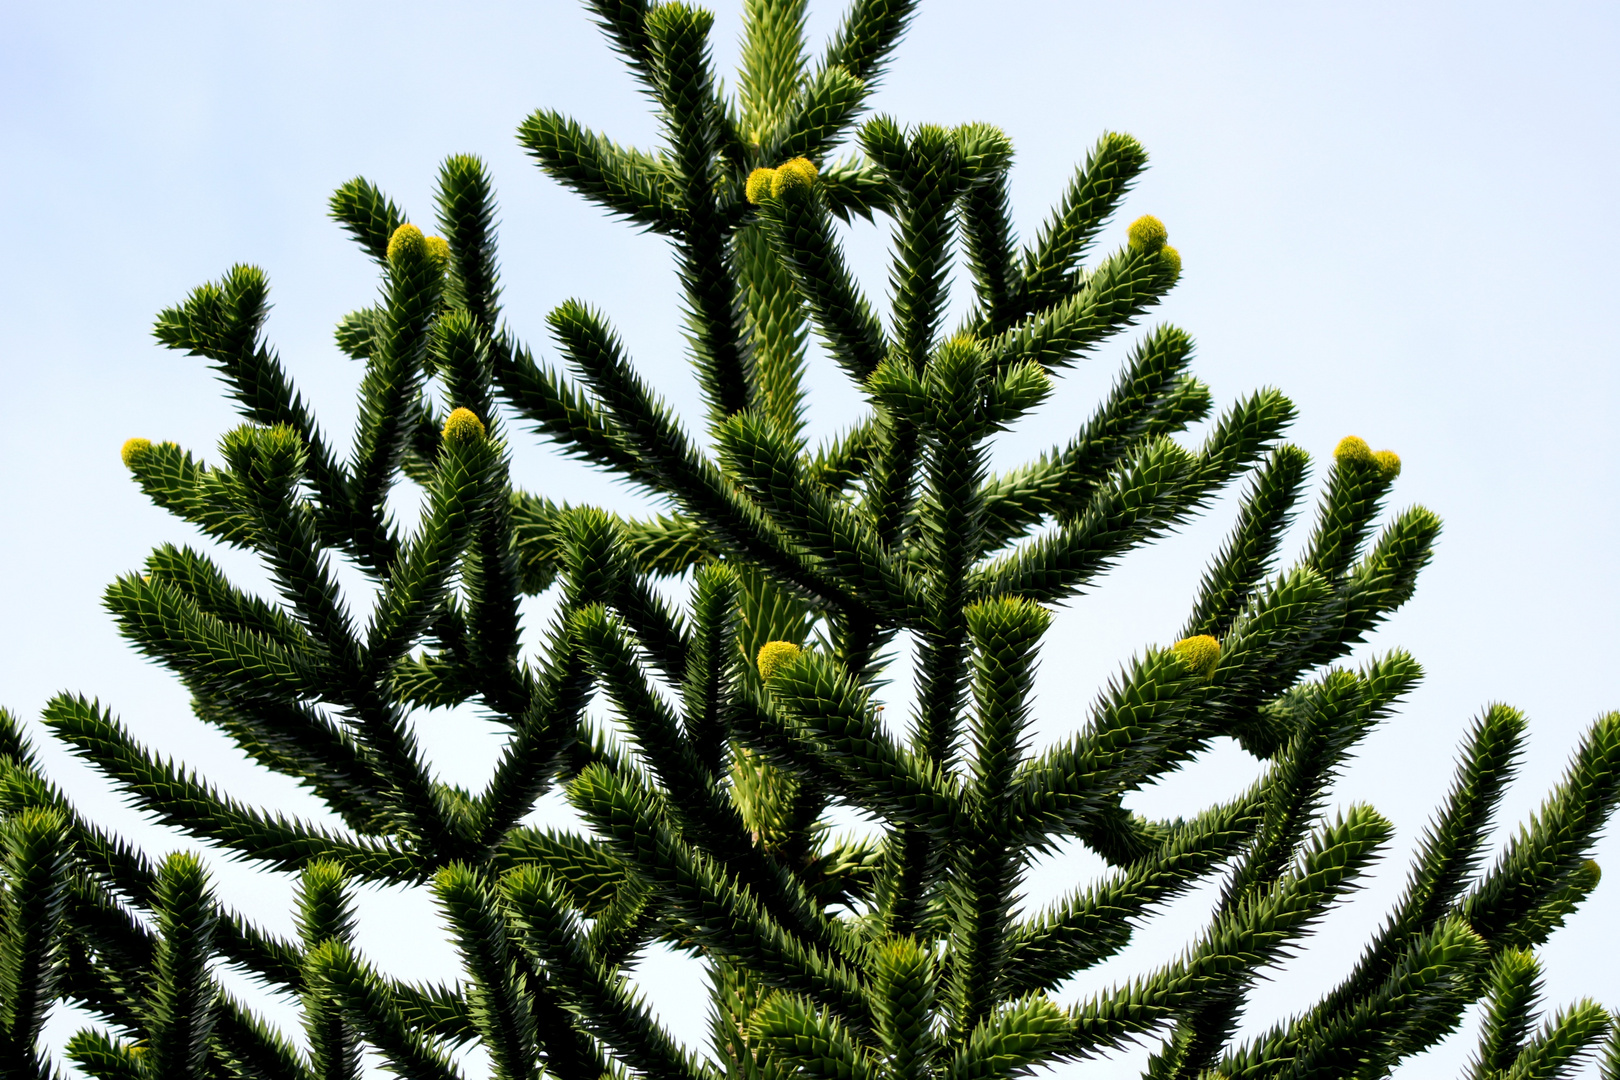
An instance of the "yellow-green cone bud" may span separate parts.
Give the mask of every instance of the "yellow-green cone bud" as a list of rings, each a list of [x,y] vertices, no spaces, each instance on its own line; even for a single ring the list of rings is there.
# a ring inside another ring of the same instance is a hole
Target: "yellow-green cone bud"
[[[443,427],[442,438],[445,443],[466,445],[482,441],[486,435],[486,429],[484,424],[475,413],[465,407],[458,407],[451,412]]]
[[[807,189],[812,186],[817,176],[817,168],[807,159],[799,157],[784,163],[776,169],[772,181],[771,193],[773,197],[779,197],[788,189]]]
[[[424,243],[429,258],[442,269],[448,266],[450,255],[450,250],[448,242],[445,238],[438,236],[425,236]]]
[[[1127,234],[1129,246],[1134,249],[1152,253],[1164,248],[1168,238],[1167,229],[1161,220],[1151,215],[1143,215],[1130,224]]]
[[[800,646],[788,641],[771,641],[764,644],[759,651],[757,658],[757,667],[763,681],[769,682],[778,670],[802,653]]]
[[[426,239],[420,229],[414,225],[408,223],[398,226],[391,236],[387,248],[387,257],[391,263],[408,251],[422,252],[426,245]]]
[[[1172,246],[1166,245],[1159,250],[1159,258],[1162,264],[1168,268],[1172,276],[1179,277],[1182,267],[1182,260],[1177,249]]]
[[[1353,463],[1365,465],[1376,465],[1375,456],[1369,445],[1362,439],[1356,436],[1345,436],[1337,445],[1334,451],[1334,460],[1343,467]]]
[[[1213,675],[1220,659],[1221,647],[1217,639],[1209,635],[1198,635],[1178,641],[1171,649],[1191,672],[1207,680]]]
[[[1388,450],[1383,450],[1375,453],[1373,457],[1383,478],[1392,480],[1399,476],[1401,469],[1401,460],[1395,452]]]
[[[745,196],[750,203],[758,205],[771,195],[776,175],[776,169],[763,167],[754,169],[748,176],[745,186]]]
[[[150,440],[134,436],[123,443],[120,453],[122,461],[127,468],[134,468],[139,459],[149,452],[153,445]]]

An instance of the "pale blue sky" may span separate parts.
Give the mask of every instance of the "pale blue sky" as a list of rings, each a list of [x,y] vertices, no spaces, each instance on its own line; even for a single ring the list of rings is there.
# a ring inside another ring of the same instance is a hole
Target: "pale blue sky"
[[[1403,853],[1445,791],[1454,747],[1479,707],[1501,699],[1528,711],[1533,734],[1508,821],[1533,809],[1593,717],[1620,706],[1614,626],[1620,595],[1615,251],[1620,248],[1620,18],[1614,5],[1018,3],[926,2],[875,103],[906,122],[986,120],[1005,127],[1019,150],[1013,185],[1020,229],[1031,235],[1077,161],[1105,128],[1135,133],[1154,162],[1123,215],[1159,214],[1186,261],[1183,282],[1159,313],[1198,338],[1198,371],[1224,403],[1262,384],[1282,387],[1301,409],[1293,438],[1321,459],[1348,432],[1404,457],[1395,505],[1423,502],[1443,515],[1447,531],[1415,598],[1363,652],[1409,647],[1429,674],[1400,716],[1375,735],[1341,787],[1341,803],[1370,800],[1395,821]],[[623,142],[649,144],[657,131],[630,79],[573,3],[57,3],[0,10],[0,200],[13,224],[0,271],[0,394],[12,416],[0,429],[1,563],[0,702],[29,717],[62,688],[102,697],[147,741],[218,776],[246,799],[305,808],[290,786],[256,774],[190,717],[176,682],[123,647],[98,603],[103,586],[160,542],[191,540],[190,528],[147,506],[117,461],[126,436],[172,439],[205,454],[235,421],[202,362],[158,350],[148,333],[154,313],[239,260],[264,266],[276,291],[268,335],[340,444],[351,424],[357,368],[331,344],[334,320],[373,297],[372,266],[324,215],[331,188],[363,173],[426,222],[436,164],[450,152],[483,154],[501,192],[506,299],[512,324],[545,352],[543,313],[572,295],[604,308],[658,388],[688,412],[695,399],[680,351],[674,283],[664,243],[607,220],[540,174],[516,148],[514,128],[534,107],[558,107]],[[1079,722],[1079,704],[1133,651],[1171,635],[1233,511],[1223,503],[1202,523],[1135,557],[1057,621],[1041,678],[1043,738]],[[1589,994],[1620,1008],[1620,884],[1612,878],[1546,952],[1552,1002]],[[1320,943],[1260,993],[1256,1027],[1332,982],[1379,919],[1405,868],[1397,852],[1355,905],[1325,923]],[[418,898],[371,895],[365,945],[400,974],[441,975],[448,960]],[[1001,456],[1011,462],[1066,437],[1114,375],[1124,340],[1081,368]],[[632,497],[530,441],[518,452],[520,479],[548,495],[632,506]],[[466,718],[428,717],[422,731],[452,777],[474,783],[492,748],[486,728]],[[1143,806],[1192,808],[1238,786],[1247,765],[1222,755],[1144,798]],[[1178,949],[1199,917],[1197,896],[1154,925],[1101,979],[1143,972]],[[95,814],[159,847],[179,842],[130,818],[94,776],[49,750],[54,775]],[[287,927],[286,884],[223,867],[220,893],[275,926]],[[694,1029],[702,1013],[678,963],[653,960],[644,981],[679,1029]],[[823,364],[812,378],[818,432],[848,421],[855,398]],[[881,230],[862,228],[850,241],[873,292],[882,293]],[[1468,1047],[1457,1039],[1405,1075],[1451,1075]],[[735,52],[737,4],[720,5],[715,40],[723,70]],[[1050,895],[1090,867],[1046,867],[1032,890]],[[819,41],[838,9],[817,3],[811,28]],[[1620,840],[1609,839],[1599,859],[1620,874]],[[1065,1071],[1112,1076],[1123,1064]]]

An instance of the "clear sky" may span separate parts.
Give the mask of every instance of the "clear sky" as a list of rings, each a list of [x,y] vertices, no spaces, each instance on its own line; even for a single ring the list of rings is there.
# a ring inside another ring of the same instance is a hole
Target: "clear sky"
[[[1415,598],[1359,655],[1405,646],[1427,667],[1423,688],[1371,740],[1338,789],[1337,805],[1370,800],[1397,824],[1400,844],[1358,900],[1323,924],[1318,942],[1258,993],[1253,1031],[1337,980],[1400,886],[1405,854],[1447,788],[1455,745],[1484,704],[1506,700],[1531,716],[1531,741],[1504,820],[1522,819],[1555,780],[1587,723],[1620,704],[1615,624],[1620,598],[1615,250],[1620,249],[1620,9],[1609,3],[1120,4],[926,2],[875,103],[905,122],[999,123],[1019,148],[1013,187],[1020,229],[1031,236],[1075,164],[1104,129],[1131,131],[1149,148],[1153,163],[1104,247],[1140,212],[1161,216],[1186,263],[1182,283],[1159,312],[1199,340],[1198,372],[1223,403],[1263,384],[1282,387],[1301,410],[1292,437],[1321,460],[1349,432],[1403,456],[1395,506],[1421,502],[1442,514],[1447,530]],[[203,362],[159,350],[148,333],[155,313],[240,260],[265,267],[276,291],[268,334],[339,445],[352,427],[358,368],[333,346],[333,322],[375,296],[373,268],[324,213],[334,186],[362,173],[427,222],[436,163],[456,151],[483,155],[501,191],[506,299],[513,326],[549,356],[542,316],[569,296],[597,304],[615,321],[650,380],[690,416],[696,399],[681,353],[674,279],[665,243],[607,220],[538,172],[515,145],[515,126],[535,107],[558,107],[623,142],[645,146],[658,138],[644,99],[573,3],[57,3],[0,7],[0,195],[12,238],[0,263],[0,462],[1,703],[30,718],[60,689],[101,697],[146,742],[195,765],[246,800],[310,811],[292,785],[259,774],[189,715],[177,682],[124,647],[99,604],[101,589],[162,541],[195,541],[190,528],[147,505],[117,460],[126,436],[171,439],[206,455],[235,420]],[[1136,650],[1171,636],[1233,512],[1227,501],[1196,525],[1129,560],[1057,620],[1040,677],[1042,739],[1074,727],[1100,683]],[[1598,852],[1612,877],[1545,952],[1551,1002],[1589,994],[1620,1008],[1620,837]],[[448,977],[452,958],[420,896],[369,893],[361,944],[399,975]],[[1048,407],[1000,450],[1009,463],[1067,437],[1116,373],[1125,339],[1072,373]],[[550,496],[635,508],[633,496],[526,439],[517,457],[521,482]],[[1182,902],[1074,993],[1149,969],[1181,948],[1211,903],[1204,892]],[[462,714],[423,717],[422,733],[449,779],[477,784],[496,747],[487,724]],[[1189,811],[1241,786],[1253,765],[1223,752],[1140,797],[1145,811]],[[161,851],[190,844],[134,818],[94,775],[47,747],[51,772],[94,815]],[[679,1031],[695,1041],[703,1010],[684,962],[653,956],[641,972],[646,988]],[[220,895],[275,928],[289,929],[287,881],[222,865]],[[811,378],[818,433],[851,420],[856,397],[821,363]],[[864,227],[850,239],[864,278],[882,295],[884,230]],[[1030,901],[1054,895],[1097,868],[1081,858],[1040,868]],[[1452,1076],[1472,1042],[1465,1034],[1403,1074]],[[737,3],[720,5],[714,45],[724,71],[736,52]],[[1127,1076],[1142,1054],[1065,1073]],[[838,11],[815,4],[811,32],[821,41]]]

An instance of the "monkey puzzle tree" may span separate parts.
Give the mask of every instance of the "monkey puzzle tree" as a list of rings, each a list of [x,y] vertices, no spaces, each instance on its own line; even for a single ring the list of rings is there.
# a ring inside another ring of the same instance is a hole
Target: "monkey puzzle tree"
[[[267,280],[241,265],[158,318],[163,343],[213,362],[245,416],[209,465],[174,444],[130,440],[123,458],[146,493],[212,540],[258,554],[278,588],[271,600],[239,590],[203,550],[166,545],[107,591],[107,606],[136,647],[180,675],[201,717],[261,764],[298,780],[343,823],[333,829],[247,806],[137,742],[99,702],[62,695],[44,713],[49,731],[115,782],[141,811],[233,857],[299,878],[296,941],[269,934],[215,900],[196,857],[150,858],[81,816],[40,770],[13,717],[2,724],[4,883],[0,917],[0,1067],[8,1077],[54,1075],[37,1036],[54,1001],[73,1002],[106,1022],[71,1039],[65,1056],[97,1078],[355,1077],[368,1049],[406,1078],[456,1077],[455,1048],[478,1042],[499,1078],[682,1080],[996,1080],[1153,1038],[1152,1077],[1375,1077],[1442,1038],[1482,999],[1486,1022],[1471,1078],[1565,1076],[1606,1038],[1608,1014],[1586,1001],[1536,1026],[1539,945],[1598,883],[1588,852],[1620,794],[1620,714],[1593,726],[1559,787],[1487,870],[1483,850],[1525,728],[1514,709],[1490,707],[1468,733],[1454,787],[1423,838],[1399,904],[1334,991],[1254,1040],[1235,1037],[1250,987],[1351,890],[1393,831],[1372,807],[1322,814],[1336,771],[1420,676],[1401,651],[1336,667],[1412,590],[1440,525],[1427,509],[1405,510],[1373,535],[1400,461],[1349,437],[1335,449],[1305,554],[1285,569],[1277,554],[1307,484],[1308,454],[1281,441],[1293,407],[1269,389],[1227,407],[1195,449],[1173,438],[1215,412],[1184,332],[1160,325],[1137,340],[1112,391],[1069,440],[1021,469],[991,473],[990,442],[1044,400],[1061,371],[1125,330],[1176,283],[1182,263],[1156,218],[1138,217],[1121,249],[1086,259],[1147,159],[1134,138],[1104,135],[1033,242],[1019,246],[1009,212],[1010,143],[996,128],[857,121],[914,4],[857,0],[819,61],[806,53],[803,0],[748,0],[737,97],[724,97],[709,56],[710,14],[680,3],[592,0],[594,13],[661,115],[666,147],[636,152],[544,110],[522,123],[521,142],[553,178],[673,245],[708,437],[694,438],[636,371],[602,313],[572,300],[549,316],[563,368],[539,363],[500,315],[491,182],[477,158],[450,157],[440,172],[434,237],[364,179],[340,187],[331,209],[382,271],[381,298],[342,320],[337,342],[365,367],[352,452],[334,450],[263,337]],[[1055,746],[1030,749],[1032,681],[1052,609],[1242,480],[1241,511],[1180,627],[1142,649]],[[431,886],[466,969],[455,985],[410,985],[383,974],[355,948],[352,890],[364,882]],[[1201,881],[1223,883],[1211,921],[1177,959],[1115,990],[1065,1004],[1061,985],[1121,949],[1140,920]],[[663,501],[665,513],[635,520],[512,488],[507,453],[519,428]],[[1126,799],[1228,737],[1267,765],[1249,791],[1184,820],[1147,820]],[[470,703],[508,731],[504,752],[479,792],[437,781],[412,732],[415,712]],[[665,1030],[626,974],[659,941],[702,960],[713,996],[708,1038]],[[812,334],[869,405],[835,440],[808,445],[803,380]],[[1040,911],[1024,910],[1020,885],[1034,858],[1076,839],[1108,862],[1111,873]],[[888,318],[863,294],[842,253],[838,224],[857,216],[894,223]],[[264,1024],[216,981],[222,963],[299,997],[303,1045]],[[912,715],[889,723],[872,699],[904,634],[915,653]],[[947,284],[958,243],[973,280],[970,312],[947,332]],[[559,786],[579,816],[577,829],[531,823],[538,798]],[[548,625],[526,638],[519,601],[550,589],[560,598]],[[420,523],[403,528],[388,501],[402,481],[422,491]],[[345,597],[333,568],[340,559],[366,575],[375,595]],[[828,829],[840,808],[876,823],[868,840]]]

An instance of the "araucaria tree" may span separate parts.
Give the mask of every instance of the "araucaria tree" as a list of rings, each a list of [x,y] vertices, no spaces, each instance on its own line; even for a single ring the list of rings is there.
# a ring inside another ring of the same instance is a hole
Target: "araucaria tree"
[[[1137,216],[1117,251],[1091,252],[1147,160],[1133,137],[1102,135],[1033,242],[1020,246],[1009,222],[1009,140],[986,124],[907,126],[862,108],[913,11],[908,0],[856,0],[819,60],[807,54],[803,0],[746,0],[742,70],[727,98],[710,60],[711,15],[679,1],[593,0],[590,7],[663,119],[664,148],[633,151],[546,110],[523,121],[519,138],[546,173],[674,250],[707,435],[694,436],[641,377],[602,313],[571,299],[548,317],[559,365],[539,361],[500,314],[491,181],[478,158],[449,157],[439,174],[436,230],[422,230],[366,179],[339,188],[331,212],[381,270],[381,297],[342,320],[337,342],[365,368],[351,452],[336,452],[265,341],[266,277],[241,265],[158,317],[159,340],[214,364],[245,416],[209,464],[176,445],[131,439],[123,459],[146,494],[216,543],[257,553],[277,585],[273,599],[236,588],[203,549],[164,545],[105,595],[127,639],[182,678],[197,712],[261,765],[297,779],[343,823],[331,829],[246,805],[137,741],[101,703],[63,695],[45,709],[48,731],[112,780],[142,812],[237,859],[299,878],[296,941],[265,932],[217,901],[195,856],[149,857],[81,816],[41,771],[13,717],[1,724],[4,874],[0,924],[0,1073],[41,1080],[58,1074],[38,1035],[53,1002],[72,1002],[104,1021],[68,1041],[65,1059],[104,1080],[338,1080],[359,1075],[366,1053],[411,1080],[457,1077],[456,1048],[479,1043],[496,1077],[568,1080],[1001,1080],[1146,1040],[1154,1079],[1378,1077],[1456,1029],[1471,1004],[1485,1003],[1471,1080],[1563,1077],[1597,1054],[1605,1077],[1620,1077],[1608,1014],[1588,1000],[1539,1021],[1537,948],[1599,881],[1589,850],[1620,795],[1620,713],[1598,720],[1544,806],[1492,862],[1483,851],[1525,729],[1513,708],[1489,707],[1469,730],[1452,790],[1419,844],[1406,889],[1375,938],[1329,994],[1254,1039],[1237,1036],[1253,984],[1302,940],[1391,841],[1391,824],[1367,805],[1324,815],[1335,773],[1420,676],[1405,652],[1347,659],[1365,635],[1410,597],[1440,524],[1422,507],[1380,521],[1400,460],[1352,436],[1333,450],[1303,556],[1281,567],[1277,555],[1307,485],[1310,456],[1281,441],[1293,407],[1272,389],[1231,404],[1193,447],[1175,437],[1215,411],[1183,330],[1159,325],[1135,339],[1114,388],[1075,434],[1033,463],[998,475],[987,467],[989,442],[1048,397],[1054,377],[1126,330],[1177,282],[1182,263],[1158,219]],[[1032,682],[1053,609],[1236,483],[1241,508],[1182,625],[1144,646],[1054,746],[1030,749]],[[465,966],[453,986],[397,982],[356,950],[352,891],[371,882],[430,887]],[[1206,879],[1222,883],[1210,923],[1167,965],[1084,1001],[1061,1000],[1062,984],[1126,946],[1138,921]],[[664,513],[639,521],[512,488],[507,453],[527,431],[662,501]],[[1265,764],[1249,791],[1186,819],[1148,820],[1128,799],[1227,738]],[[504,752],[478,792],[439,782],[412,734],[415,712],[470,703],[508,732]],[[659,942],[701,960],[712,1004],[708,1032],[666,1031],[630,979],[640,955]],[[853,379],[867,405],[831,442],[807,444],[803,372],[824,357]],[[1027,910],[1020,887],[1034,857],[1078,840],[1112,869],[1043,910]],[[839,224],[857,215],[893,223],[887,314],[863,293],[841,250]],[[298,997],[303,1033],[275,1032],[217,983],[224,964]],[[914,708],[883,717],[872,696],[897,649],[914,649]],[[558,788],[579,815],[576,829],[532,825],[536,800]],[[973,283],[968,314],[947,328],[947,283],[959,252]],[[404,528],[389,509],[401,482],[421,488],[420,524]],[[520,601],[551,589],[558,601],[546,627],[522,627]],[[865,840],[829,830],[829,814],[854,811],[875,825]],[[334,569],[341,560],[367,576],[374,593],[346,599]]]

